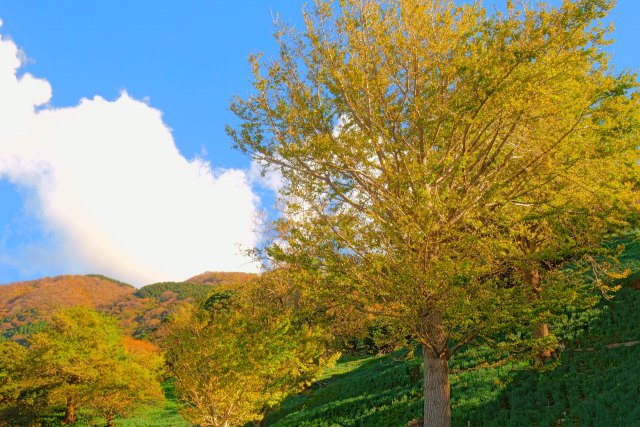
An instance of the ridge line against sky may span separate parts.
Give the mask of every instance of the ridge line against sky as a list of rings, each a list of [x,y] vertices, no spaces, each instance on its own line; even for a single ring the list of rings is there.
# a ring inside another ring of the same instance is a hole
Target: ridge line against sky
[[[300,24],[303,1],[279,0],[240,0],[230,3],[199,1],[159,6],[149,1],[129,2],[83,2],[76,0],[54,2],[27,0],[0,4],[0,104],[0,284],[48,275],[98,272],[138,285],[167,280],[182,280],[206,270],[255,271],[259,268],[240,252],[238,244],[247,249],[259,241],[254,232],[257,217],[272,204],[277,178],[260,179],[256,166],[232,148],[223,126],[235,120],[227,108],[231,96],[250,92],[248,55],[264,50],[266,58],[276,53],[271,17],[278,12],[285,21]],[[640,25],[640,1],[620,0],[610,19],[615,23],[613,58],[616,69],[640,69]]]

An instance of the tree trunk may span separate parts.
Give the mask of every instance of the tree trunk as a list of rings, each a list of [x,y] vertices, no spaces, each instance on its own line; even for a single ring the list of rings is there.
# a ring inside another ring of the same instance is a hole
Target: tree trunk
[[[546,323],[542,322],[540,323],[539,323],[534,327],[532,332],[533,338],[543,338],[549,335],[549,331],[548,326]]]
[[[72,397],[68,397],[67,399],[64,419],[63,420],[63,424],[74,424],[77,422],[77,418],[75,412],[75,403]]]
[[[106,419],[107,423],[106,427],[114,427],[113,417],[112,415],[108,415]]]
[[[538,266],[534,266],[526,275],[526,279],[532,288],[534,293],[534,298],[539,298],[539,295],[542,289],[540,272]],[[549,329],[548,324],[544,322],[539,323],[534,325],[532,331],[532,337],[535,339],[548,337],[549,333]],[[536,362],[541,363],[551,358],[554,354],[554,350],[550,348],[546,349],[541,349],[539,353],[535,356]]]
[[[439,356],[431,349],[423,344],[422,349],[424,360],[424,375],[423,379],[424,393],[424,427],[451,427],[450,399],[450,390],[448,361],[443,354]]]

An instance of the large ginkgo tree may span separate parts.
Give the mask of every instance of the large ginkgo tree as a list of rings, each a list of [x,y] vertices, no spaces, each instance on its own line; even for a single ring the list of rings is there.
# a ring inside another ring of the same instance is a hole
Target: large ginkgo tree
[[[608,30],[599,24],[613,6],[608,0],[565,1],[559,7],[515,2],[488,11],[479,3],[456,5],[452,0],[318,0],[306,12],[303,30],[280,24],[276,36],[281,51],[275,60],[252,57],[254,92],[230,105],[240,123],[227,129],[238,147],[262,165],[282,174],[282,218],[275,223],[276,237],[262,253],[270,262],[292,265],[312,273],[319,294],[394,320],[414,335],[424,349],[424,426],[450,426],[448,360],[461,348],[486,340],[531,338],[533,344],[548,337],[547,321],[566,303],[593,302],[584,295],[606,283],[580,268],[588,264],[593,272],[611,257],[596,253],[609,234],[629,226],[634,210],[637,177],[638,105],[635,75],[613,72],[606,50]],[[532,335],[508,333],[519,328],[534,330]],[[546,339],[539,350],[553,343]]]

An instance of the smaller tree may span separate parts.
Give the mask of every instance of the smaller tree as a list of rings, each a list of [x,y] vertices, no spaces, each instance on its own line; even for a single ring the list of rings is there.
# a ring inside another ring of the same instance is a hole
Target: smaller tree
[[[92,399],[89,406],[106,419],[108,427],[112,427],[116,418],[128,415],[140,403],[156,400],[160,400],[162,396],[159,389],[156,375],[153,370],[144,365],[134,358],[130,358],[114,366],[110,377],[91,394]]]
[[[214,294],[204,304],[174,315],[164,344],[171,373],[175,380],[177,395],[184,404],[182,412],[187,419],[203,426],[241,426],[248,422],[261,423],[266,412],[281,401],[289,394],[299,390],[317,377],[321,369],[331,358],[326,356],[323,333],[320,328],[302,322],[293,308],[278,311],[264,299],[259,303],[250,303],[252,295],[249,284],[242,294]]]
[[[162,398],[162,393],[158,379],[161,360],[158,356],[147,355],[143,357],[126,351],[115,320],[90,309],[78,306],[60,311],[54,314],[48,327],[43,331],[32,336],[22,364],[21,389],[17,404],[26,405],[28,396],[41,395],[49,413],[56,408],[64,407],[64,424],[76,423],[78,408],[88,408],[105,417],[109,426],[113,425],[113,419],[130,411],[138,404]]]
[[[4,423],[3,420],[16,419],[20,418],[20,409],[17,404],[22,388],[22,369],[27,350],[18,343],[0,338],[0,426],[9,425]]]
[[[18,378],[18,374],[25,356],[26,350],[21,346],[15,342],[0,338],[0,408],[16,400],[18,396],[20,388]]]
[[[113,365],[108,375],[100,379],[102,381],[91,396],[90,407],[98,414],[105,418],[109,427],[113,426],[115,418],[126,416],[141,403],[157,401],[163,398],[158,383],[158,378],[162,375],[164,367],[164,360],[159,354],[159,349],[149,342],[128,337],[124,337],[122,341],[126,352],[126,357]]]

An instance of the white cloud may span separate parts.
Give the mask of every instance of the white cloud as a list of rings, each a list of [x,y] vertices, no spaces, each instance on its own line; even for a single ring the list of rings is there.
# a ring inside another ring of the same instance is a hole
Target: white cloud
[[[48,106],[52,91],[50,83],[27,74],[17,76],[24,57],[13,42],[0,38],[0,177],[30,190],[32,197],[28,205],[32,212],[56,238],[56,259],[64,259],[69,272],[99,272],[139,285],[162,280],[181,280],[206,270],[253,271],[257,267],[240,253],[239,246],[253,247],[257,240],[253,230],[259,201],[252,189],[248,172],[233,169],[213,170],[208,162],[200,159],[188,161],[178,151],[169,130],[162,120],[161,112],[123,93],[116,101],[109,101],[97,96],[92,99],[82,99],[78,105],[70,108],[55,108]],[[34,272],[43,266],[33,265]]]
[[[279,171],[273,169],[265,166],[263,163],[253,159],[248,175],[250,181],[256,185],[276,193],[283,187],[283,178]]]

